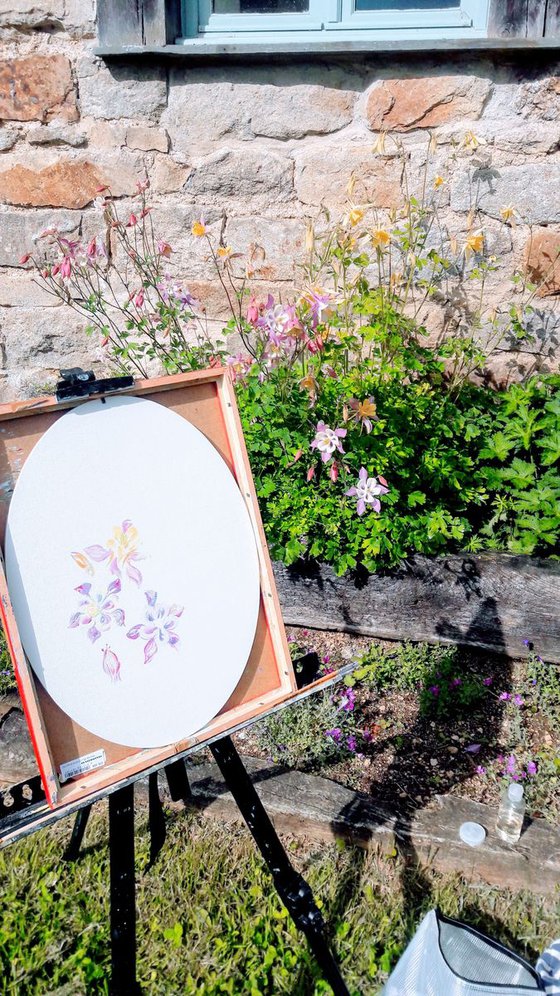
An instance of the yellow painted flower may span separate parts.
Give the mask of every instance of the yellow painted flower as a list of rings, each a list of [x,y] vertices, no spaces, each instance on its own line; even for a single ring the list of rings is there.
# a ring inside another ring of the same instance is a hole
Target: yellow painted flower
[[[191,229],[192,235],[196,237],[203,237],[206,233],[206,227],[203,221],[199,220],[194,222]]]
[[[217,250],[217,255],[219,258],[226,259],[230,257],[232,253],[232,249],[231,246],[226,246],[220,245]]]
[[[440,187],[444,184],[445,180],[444,179],[441,175],[437,175],[434,179],[434,188],[436,189]]]
[[[484,248],[484,234],[482,230],[473,233],[467,237],[465,245],[465,251],[466,255],[473,253],[481,253]]]
[[[372,233],[371,239],[373,248],[383,251],[387,247],[391,240],[391,236],[390,233],[383,229],[375,229]]]

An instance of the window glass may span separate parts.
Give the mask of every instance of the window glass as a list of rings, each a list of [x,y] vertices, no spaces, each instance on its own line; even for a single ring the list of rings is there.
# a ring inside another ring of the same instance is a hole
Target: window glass
[[[236,13],[247,14],[272,14],[295,13],[307,13],[309,9],[309,0],[213,0],[213,13],[218,14],[232,14]]]
[[[428,10],[436,12],[443,9],[459,9],[461,4],[459,0],[356,0],[356,10],[380,11],[397,11]]]

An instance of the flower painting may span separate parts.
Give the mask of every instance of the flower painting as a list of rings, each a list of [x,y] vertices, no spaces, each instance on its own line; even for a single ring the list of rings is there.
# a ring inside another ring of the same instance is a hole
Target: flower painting
[[[70,553],[76,565],[90,576],[101,575],[103,581],[96,586],[94,581],[84,582],[74,589],[79,596],[78,609],[71,615],[68,626],[72,629],[87,627],[87,635],[92,644],[113,627],[123,627],[125,623],[125,609],[118,603],[123,591],[129,605],[133,592],[142,584],[143,576],[137,565],[138,561],[145,559],[138,549],[139,532],[128,518],[114,528],[105,545],[94,544]],[[145,593],[144,619],[129,629],[126,635],[131,641],[140,640],[144,642],[143,657],[147,665],[163,647],[178,648],[180,638],[175,628],[185,608],[174,603],[163,604],[155,591],[148,589]],[[102,669],[113,682],[121,681],[121,659],[108,643],[102,653]],[[138,615],[143,610],[139,606]]]

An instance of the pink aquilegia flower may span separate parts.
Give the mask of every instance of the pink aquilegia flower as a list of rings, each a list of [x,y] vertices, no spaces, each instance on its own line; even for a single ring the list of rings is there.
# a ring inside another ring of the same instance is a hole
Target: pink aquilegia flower
[[[317,424],[315,437],[311,444],[311,449],[318,449],[320,453],[323,462],[328,462],[335,451],[345,453],[340,440],[347,435],[347,430],[340,428],[333,430],[321,420]]]
[[[80,585],[75,589],[82,597],[78,611],[71,616],[69,623],[69,628],[76,628],[81,625],[88,626],[87,634],[92,643],[96,642],[103,632],[108,630],[112,625],[123,626],[125,622],[125,615],[123,610],[118,607],[115,597],[121,592],[121,581],[117,578],[111,582],[105,592],[92,591],[92,584],[88,582]]]
[[[148,605],[145,618],[145,624],[139,624],[132,627],[127,634],[128,639],[135,640],[139,638],[146,641],[144,652],[144,660],[147,664],[155,655],[161,645],[168,645],[176,649],[179,644],[180,639],[175,630],[177,619],[182,615],[184,608],[174,604],[168,607],[157,604],[157,593],[153,591],[145,592]]]
[[[235,355],[231,355],[226,358],[226,365],[229,367],[234,383],[242,382],[252,365],[252,358],[239,353]]]
[[[345,492],[346,496],[357,497],[357,511],[358,515],[362,516],[368,507],[378,513],[381,509],[381,505],[378,496],[388,493],[387,483],[383,477],[376,478],[368,476],[366,469],[362,467],[359,472],[357,484]]]

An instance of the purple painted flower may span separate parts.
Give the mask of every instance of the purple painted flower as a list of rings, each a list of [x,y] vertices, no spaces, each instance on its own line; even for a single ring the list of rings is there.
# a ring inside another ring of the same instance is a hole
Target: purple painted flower
[[[487,687],[491,686],[493,682],[493,678],[492,677],[488,677],[483,679],[483,685]]]
[[[87,634],[93,644],[101,636],[102,632],[107,631],[113,623],[118,626],[123,626],[125,622],[125,615],[123,610],[118,607],[115,597],[121,592],[121,582],[118,578],[111,582],[105,592],[92,591],[92,584],[88,582],[81,585],[75,589],[82,597],[79,603],[79,609],[70,617],[69,628],[75,628],[81,625],[89,626]]]
[[[311,444],[311,449],[318,449],[320,453],[323,462],[328,462],[335,451],[345,453],[340,440],[347,435],[347,430],[340,428],[333,430],[321,420],[317,424],[315,437]]]
[[[337,727],[329,730],[325,731],[325,737],[332,739],[335,743],[339,743],[342,737],[342,732],[341,728]]]
[[[133,626],[127,633],[127,637],[134,640],[139,638],[145,640],[144,657],[145,663],[149,662],[156,654],[161,644],[166,644],[174,648],[178,647],[180,639],[175,630],[177,619],[183,614],[184,608],[174,604],[168,607],[157,604],[157,593],[153,591],[145,592],[148,605],[146,612],[146,623]]]
[[[362,516],[368,507],[377,512],[381,511],[381,506],[378,496],[388,493],[388,487],[384,478],[368,477],[368,473],[363,466],[359,472],[357,484],[345,492],[346,496],[353,497],[357,497],[357,509],[358,515]]]

